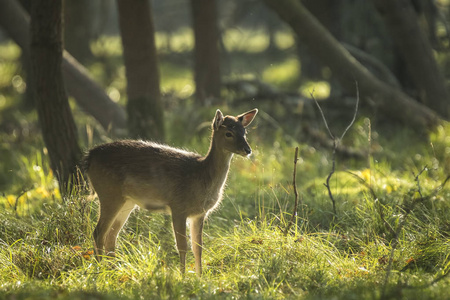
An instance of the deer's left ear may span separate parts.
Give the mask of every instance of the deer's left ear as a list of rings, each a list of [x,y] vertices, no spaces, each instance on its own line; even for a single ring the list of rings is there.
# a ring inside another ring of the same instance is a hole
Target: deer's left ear
[[[217,131],[222,124],[224,120],[224,117],[222,113],[219,109],[217,109],[215,117],[213,121],[213,129]]]
[[[240,122],[241,122],[244,127],[246,127],[252,122],[258,111],[259,110],[255,108],[255,109],[249,111],[242,114],[238,116],[237,117]]]

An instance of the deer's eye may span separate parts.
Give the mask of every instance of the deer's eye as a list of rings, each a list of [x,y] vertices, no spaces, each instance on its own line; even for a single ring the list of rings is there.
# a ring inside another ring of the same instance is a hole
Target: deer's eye
[[[234,135],[230,132],[226,132],[225,136],[226,134],[226,137],[230,137],[229,138],[233,136]]]

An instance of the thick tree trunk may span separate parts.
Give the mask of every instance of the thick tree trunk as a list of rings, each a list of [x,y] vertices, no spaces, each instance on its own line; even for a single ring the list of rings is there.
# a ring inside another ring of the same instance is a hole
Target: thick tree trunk
[[[74,59],[64,50],[63,67],[63,74],[68,93],[73,96],[82,109],[95,118],[105,129],[122,130],[126,129],[126,115],[123,108],[111,100],[101,87],[90,78],[86,69]],[[16,0],[0,0],[0,26],[4,28],[11,38],[21,47],[24,56],[29,57],[29,16]]]
[[[126,70],[128,102],[127,104],[128,116],[128,125],[131,136],[140,138],[162,140],[164,139],[164,126],[163,107],[160,94],[159,75],[157,64],[157,57],[154,36],[154,27],[149,0],[118,0],[119,21],[122,39],[124,60]]]
[[[429,41],[421,29],[418,22],[418,18],[410,0],[374,0],[375,5],[382,16],[389,31],[392,35],[394,42],[402,57],[403,58],[410,76],[418,90],[419,96],[423,103],[447,119],[450,117],[450,95],[446,88],[445,79],[439,69],[433,54],[433,50]]]
[[[44,140],[49,154],[51,167],[59,181],[61,193],[66,194],[71,188],[71,184],[76,177],[76,167],[81,155],[81,151],[78,145],[77,133],[65,90],[62,74],[62,0],[33,0],[31,8],[31,34],[30,57],[33,80],[34,95],[40,124]]]
[[[219,34],[217,20],[217,13],[216,0],[191,0],[193,27],[195,40],[194,59],[194,66],[196,89],[196,95],[198,100],[201,104],[205,104],[208,100],[220,98],[221,79],[220,66],[219,39]]]
[[[384,83],[375,77],[348,52],[305,8],[300,1],[294,0],[265,0],[265,3],[281,17],[284,21],[290,25],[300,40],[308,46],[309,50],[325,64],[328,66],[344,88],[351,93],[355,93],[355,82],[358,82],[359,87],[362,100],[367,99],[372,99],[383,110],[384,114],[393,119],[403,122],[403,123],[416,128],[433,128],[440,120],[436,113],[408,96],[399,90],[392,87]]]

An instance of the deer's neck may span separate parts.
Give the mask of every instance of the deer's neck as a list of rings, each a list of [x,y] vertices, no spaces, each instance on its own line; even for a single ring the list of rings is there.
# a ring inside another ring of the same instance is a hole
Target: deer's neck
[[[230,165],[231,160],[233,155],[234,154],[221,148],[217,146],[215,142],[213,136],[209,150],[207,154],[204,158],[205,167],[208,169],[208,173],[213,181],[219,184],[223,183],[226,179]]]

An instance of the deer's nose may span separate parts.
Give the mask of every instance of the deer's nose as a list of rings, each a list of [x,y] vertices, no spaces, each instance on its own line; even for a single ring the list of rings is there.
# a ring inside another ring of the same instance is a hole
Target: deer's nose
[[[252,152],[251,148],[247,146],[248,147],[244,147],[244,150],[247,155],[250,155]]]

